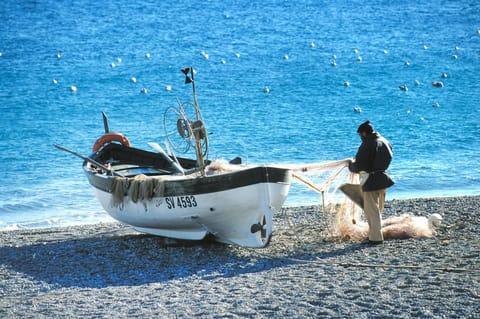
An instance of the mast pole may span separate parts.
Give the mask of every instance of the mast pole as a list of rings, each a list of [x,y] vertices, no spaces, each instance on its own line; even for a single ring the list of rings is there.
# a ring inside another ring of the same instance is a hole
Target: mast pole
[[[206,175],[205,174],[205,164],[202,149],[201,135],[203,134],[203,124],[200,120],[200,127],[195,127],[198,125],[194,124],[192,128],[194,132],[195,144],[195,149],[197,157],[197,165],[200,167],[202,176]],[[194,71],[193,67],[190,67],[191,79],[192,84],[193,96],[194,103],[196,115],[196,120],[199,121],[200,117],[200,112],[196,94],[196,91],[194,75]]]

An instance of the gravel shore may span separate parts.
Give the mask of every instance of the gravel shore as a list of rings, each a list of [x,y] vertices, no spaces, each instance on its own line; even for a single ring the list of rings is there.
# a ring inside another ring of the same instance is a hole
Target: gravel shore
[[[0,318],[278,318],[480,318],[480,196],[386,201],[384,217],[410,213],[421,216],[437,213],[443,214],[443,222],[436,237],[430,238],[385,241],[383,245],[370,246],[358,242],[334,240],[328,236],[323,212],[316,206],[289,208],[276,215],[274,222],[274,232],[269,246],[262,249],[250,249],[223,244],[208,240],[197,242],[172,240],[138,233],[130,227],[117,223],[57,228],[9,231],[0,232]]]

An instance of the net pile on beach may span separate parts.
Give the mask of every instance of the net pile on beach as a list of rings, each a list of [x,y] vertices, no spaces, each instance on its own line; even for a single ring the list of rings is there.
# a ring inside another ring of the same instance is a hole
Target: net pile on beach
[[[356,204],[349,198],[339,191],[340,186],[347,184],[359,184],[359,175],[352,173],[348,170],[349,159],[304,165],[292,165],[288,167],[293,170],[294,180],[302,184],[316,192],[322,197],[322,207],[325,229],[323,236],[332,239],[363,241],[368,239],[368,233],[369,227],[364,214],[363,209]],[[383,219],[382,224],[382,232],[385,239],[398,239],[431,237],[436,234],[435,229],[440,225],[442,218],[440,214],[433,214],[428,217],[422,216],[416,216],[411,213],[404,212],[399,216],[393,216]]]

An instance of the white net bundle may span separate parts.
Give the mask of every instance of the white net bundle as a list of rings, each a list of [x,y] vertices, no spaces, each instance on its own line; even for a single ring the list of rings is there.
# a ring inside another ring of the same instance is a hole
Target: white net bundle
[[[322,195],[322,210],[328,237],[336,239],[346,240],[363,241],[368,239],[369,227],[362,209],[349,198],[339,191],[339,187],[345,183],[352,184],[359,184],[359,174],[354,174],[349,172],[348,167],[349,159],[316,164],[300,165],[293,165],[289,166],[294,172],[293,176],[296,181],[317,192]],[[384,239],[400,239],[430,237],[435,236],[436,232],[435,229],[440,226],[442,220],[442,216],[436,212],[428,217],[420,216],[416,216],[411,213],[403,213],[402,215],[385,218],[382,221],[382,231]]]

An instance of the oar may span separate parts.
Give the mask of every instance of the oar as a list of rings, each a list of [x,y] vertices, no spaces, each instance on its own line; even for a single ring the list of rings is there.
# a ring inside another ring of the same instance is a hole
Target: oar
[[[165,145],[167,150],[167,154],[171,155],[177,164],[181,167],[181,165],[178,159],[174,153],[169,146],[169,144],[166,140],[165,143]]]
[[[162,157],[166,160],[175,172],[183,175],[185,174],[184,170],[178,163],[174,161],[170,158],[159,144],[154,142],[148,142],[149,145],[158,152],[159,152]]]
[[[68,149],[64,147],[57,144],[52,145],[59,149],[72,154],[83,159],[84,160],[94,165],[103,171],[104,171],[108,174],[116,176],[120,176],[124,176],[120,174],[108,168],[107,168],[100,163],[90,158]]]

